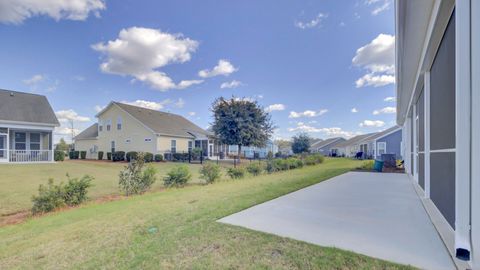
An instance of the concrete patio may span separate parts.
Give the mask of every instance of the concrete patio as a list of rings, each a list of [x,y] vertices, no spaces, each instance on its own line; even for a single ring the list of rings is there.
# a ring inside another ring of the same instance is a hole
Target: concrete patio
[[[405,174],[388,174],[356,172],[351,172],[286,195],[221,219],[220,222],[291,238],[323,246],[330,246],[352,251],[374,257],[426,269],[456,269],[453,261],[423,207],[410,179]]]

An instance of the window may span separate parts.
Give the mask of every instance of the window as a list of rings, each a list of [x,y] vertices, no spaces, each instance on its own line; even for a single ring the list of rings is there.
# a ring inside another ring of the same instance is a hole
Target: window
[[[194,142],[190,141],[188,143],[188,151],[191,152],[193,147],[193,143]]]
[[[111,152],[114,153],[115,151],[115,141],[111,141]]]
[[[30,133],[30,150],[40,150],[40,134],[38,133]]]
[[[110,131],[111,127],[111,120],[107,120],[106,123],[107,121],[106,126],[106,130],[109,131]]]
[[[153,140],[150,138],[145,138],[144,141],[146,142],[150,142]]]
[[[26,150],[26,133],[22,132],[16,132],[15,135],[15,149],[18,150]]]
[[[381,156],[382,154],[386,154],[386,142],[379,142],[377,143],[378,149],[378,156]]]
[[[171,151],[172,153],[176,153],[176,140],[171,140]]]
[[[118,117],[117,122],[117,130],[121,130],[122,128],[122,118],[120,117]]]
[[[103,131],[103,121],[101,120],[99,120],[98,125],[98,131],[101,132]]]
[[[125,142],[127,144],[131,143],[131,139],[126,139]]]

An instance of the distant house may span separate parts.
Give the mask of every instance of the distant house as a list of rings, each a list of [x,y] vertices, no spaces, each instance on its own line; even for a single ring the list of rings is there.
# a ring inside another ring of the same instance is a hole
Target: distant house
[[[92,159],[97,159],[99,151],[108,152],[122,151],[126,152],[131,151],[136,151],[149,152],[155,154],[187,153],[194,148],[202,148],[205,157],[213,158],[218,154],[219,146],[215,142],[213,134],[199,127],[185,118],[179,115],[144,108],[125,104],[117,102],[111,102],[109,105],[96,115],[98,122],[89,127],[75,137],[75,151],[87,151],[87,158]]]
[[[370,145],[373,145],[373,151],[369,152],[369,155],[376,159],[380,159],[382,154],[394,154],[397,159],[402,159],[402,150],[401,152],[402,144],[402,130],[400,126],[395,126],[380,132],[369,138],[368,138]]]
[[[316,143],[312,144],[310,148],[312,152],[317,153],[319,153],[326,156],[337,156],[336,145],[345,141],[347,140],[341,137],[334,137],[336,138],[331,138],[324,140],[317,141]]]
[[[28,163],[53,162],[53,134],[54,128],[60,125],[53,110],[45,96],[34,94],[5,90],[0,90],[0,163]]]
[[[241,156],[245,157],[246,158],[253,158],[256,156],[259,158],[266,158],[269,152],[270,152],[274,155],[279,152],[279,149],[277,144],[270,140],[267,142],[265,147],[246,146],[242,146],[241,149]],[[228,149],[228,155],[233,156],[238,155],[238,146],[234,145],[229,145],[227,149]]]
[[[355,157],[358,152],[360,152],[367,153],[369,148],[367,144],[362,144],[367,138],[372,136],[377,133],[370,133],[368,134],[358,135],[347,140],[339,143],[333,147],[332,146],[332,151],[336,152],[338,156],[353,157]]]

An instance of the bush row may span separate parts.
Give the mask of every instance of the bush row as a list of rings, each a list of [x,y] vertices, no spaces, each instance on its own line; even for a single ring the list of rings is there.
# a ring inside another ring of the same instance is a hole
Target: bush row
[[[39,194],[32,197],[33,206],[32,211],[33,214],[46,213],[65,206],[76,206],[87,200],[87,194],[88,188],[92,186],[91,182],[94,178],[90,176],[86,175],[79,179],[75,178],[70,178],[67,174],[68,181],[65,185],[62,183],[55,185],[53,179],[49,179],[47,186],[41,185],[39,187]]]

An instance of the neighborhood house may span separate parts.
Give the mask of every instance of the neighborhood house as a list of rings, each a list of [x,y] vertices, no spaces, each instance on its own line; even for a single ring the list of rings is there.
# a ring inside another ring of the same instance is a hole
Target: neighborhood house
[[[146,108],[116,102],[112,102],[96,115],[99,121],[79,134],[75,138],[75,150],[80,151],[87,151],[87,159],[98,159],[98,151],[109,152],[122,151],[126,152],[133,151],[138,151],[147,152],[155,154],[162,154],[187,153],[193,149],[198,148],[202,149],[205,157],[213,158],[217,156],[219,152],[219,145],[215,143],[213,134],[199,127],[180,115],[148,109]]]
[[[53,130],[60,125],[53,110],[45,96],[33,94],[0,89],[0,163],[24,163],[53,162]]]

